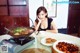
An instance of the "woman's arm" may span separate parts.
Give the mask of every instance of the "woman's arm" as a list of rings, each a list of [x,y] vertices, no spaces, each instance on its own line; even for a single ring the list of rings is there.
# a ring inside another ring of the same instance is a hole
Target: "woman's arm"
[[[36,23],[35,21],[34,28],[35,26],[35,31],[38,31],[39,27],[41,22]]]
[[[41,21],[38,17],[37,19],[37,23],[35,20],[34,28],[35,26],[35,31],[38,31],[39,27],[41,23]]]
[[[54,22],[52,20],[51,25],[51,30],[45,30],[47,31],[55,33],[58,33],[58,30]]]

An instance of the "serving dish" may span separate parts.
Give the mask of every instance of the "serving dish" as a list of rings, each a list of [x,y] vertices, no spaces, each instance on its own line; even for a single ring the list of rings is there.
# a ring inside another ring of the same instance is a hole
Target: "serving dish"
[[[53,43],[57,40],[51,37],[45,37],[41,39],[41,44],[45,45],[46,46],[52,46],[53,44]]]
[[[79,53],[80,51],[80,46],[78,46],[75,42],[66,40],[59,40],[54,43],[53,44],[53,48],[56,52],[61,53]]]

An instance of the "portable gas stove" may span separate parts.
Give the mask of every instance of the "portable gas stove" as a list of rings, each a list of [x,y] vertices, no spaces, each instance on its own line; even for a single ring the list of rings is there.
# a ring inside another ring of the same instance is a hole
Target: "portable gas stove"
[[[18,53],[32,44],[35,40],[34,39],[36,38],[32,37],[22,37],[18,38],[11,38],[7,40],[7,39],[2,40],[0,45],[8,45],[8,53],[10,52],[11,53]]]

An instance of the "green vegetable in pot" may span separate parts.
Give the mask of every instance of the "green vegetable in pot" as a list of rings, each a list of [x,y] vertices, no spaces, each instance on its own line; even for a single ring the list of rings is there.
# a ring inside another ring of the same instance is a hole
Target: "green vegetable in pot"
[[[16,28],[15,30],[14,28],[14,33],[22,33],[20,32],[25,31],[25,28]]]

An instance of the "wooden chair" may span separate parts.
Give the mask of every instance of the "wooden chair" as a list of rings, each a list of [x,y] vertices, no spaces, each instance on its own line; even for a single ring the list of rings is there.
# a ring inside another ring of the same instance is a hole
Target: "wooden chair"
[[[78,37],[80,37],[80,27],[79,25],[78,33]]]

